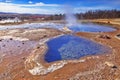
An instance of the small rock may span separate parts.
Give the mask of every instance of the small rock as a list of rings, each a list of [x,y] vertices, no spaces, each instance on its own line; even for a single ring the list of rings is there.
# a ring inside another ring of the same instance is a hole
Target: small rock
[[[106,22],[109,23],[110,23],[110,21]]]
[[[23,57],[21,58],[24,60],[27,58]]]
[[[47,35],[42,36],[45,37],[47,37]]]
[[[19,45],[18,47],[20,47]]]
[[[38,45],[37,49],[41,48],[39,47]]]
[[[114,65],[112,68],[116,68],[118,67]]]
[[[25,78],[25,75],[22,75],[22,78]]]
[[[13,38],[10,38],[10,40],[13,40]]]
[[[114,63],[108,62],[106,60],[105,64],[110,67],[112,68],[116,68],[118,67],[113,64]]]
[[[4,48],[6,45],[3,45]]]
[[[101,38],[106,39],[111,39],[110,36],[106,35],[100,35],[97,37]]]
[[[3,40],[1,39],[0,39],[1,42]]]

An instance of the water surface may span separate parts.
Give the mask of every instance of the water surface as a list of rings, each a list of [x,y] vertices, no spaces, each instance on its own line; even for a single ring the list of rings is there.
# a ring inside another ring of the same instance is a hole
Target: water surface
[[[25,28],[30,29],[45,28],[53,28],[57,29],[62,30],[65,25],[66,24],[54,23],[45,22],[43,23],[28,23],[17,25],[0,25],[0,30],[13,29],[18,29],[22,28],[27,29]],[[79,32],[109,32],[117,30],[115,29],[110,26],[105,25],[101,25],[89,23],[84,24],[80,23],[82,24],[78,24],[73,26],[66,26],[69,27],[72,31]]]
[[[111,32],[116,30],[117,29],[110,27],[112,26],[105,25],[101,25],[89,23],[85,23],[87,24],[81,24],[73,26],[68,27],[73,31],[78,32]]]
[[[84,56],[89,55],[103,54],[108,52],[110,51],[109,48],[94,42],[83,38],[71,35],[65,35],[61,36],[57,38],[55,38],[47,42],[48,48],[47,54],[46,52],[44,59],[45,57],[45,61],[50,62],[52,62],[60,60],[67,60],[74,59],[78,59]]]

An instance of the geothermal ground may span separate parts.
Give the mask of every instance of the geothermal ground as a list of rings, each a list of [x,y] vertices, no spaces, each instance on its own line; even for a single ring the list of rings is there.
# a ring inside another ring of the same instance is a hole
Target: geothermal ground
[[[112,21],[106,20],[99,20],[95,21],[93,20],[88,20],[93,22],[100,23],[112,24],[117,30],[112,32],[99,32],[95,33],[87,32],[78,32],[74,34],[74,35],[86,38],[103,45],[108,46],[113,50],[111,51],[113,52],[100,55],[90,56],[83,57],[78,60],[67,60],[59,61],[48,63],[44,61],[43,56],[47,49],[45,42],[52,38],[54,38],[60,36],[64,34],[68,34],[68,32],[58,31],[60,30],[48,28],[36,29],[21,29],[1,30],[0,33],[0,80],[120,80],[120,40],[116,35],[120,34],[120,26],[119,19],[117,19]]]

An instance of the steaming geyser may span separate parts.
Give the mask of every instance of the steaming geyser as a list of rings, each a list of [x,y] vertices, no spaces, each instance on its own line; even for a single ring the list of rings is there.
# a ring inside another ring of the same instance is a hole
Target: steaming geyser
[[[68,31],[72,32],[70,31],[80,32],[109,32],[117,30],[115,29],[114,28],[103,25],[102,26],[100,25],[96,25],[91,23],[83,24],[77,23],[77,19],[74,13],[74,10],[72,9],[75,9],[70,6],[68,4],[65,8],[65,17],[66,23],[63,29],[63,30]]]
[[[65,7],[65,17],[66,23],[63,29],[63,30],[71,32],[71,30],[67,27],[73,26],[77,24],[77,20],[73,12],[74,12],[72,7],[68,5],[66,6]]]
[[[74,12],[73,8],[70,6],[66,6],[65,10],[66,8],[65,13],[66,11],[65,15],[66,13],[65,18],[66,22],[66,26],[72,26],[77,24],[77,19],[74,14],[73,12]]]

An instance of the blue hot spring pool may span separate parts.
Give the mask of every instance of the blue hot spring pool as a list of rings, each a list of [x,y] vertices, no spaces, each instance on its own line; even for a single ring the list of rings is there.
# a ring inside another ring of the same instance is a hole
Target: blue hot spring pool
[[[89,23],[85,23],[87,24],[81,24],[73,26],[70,26],[69,29],[73,30],[71,31],[80,32],[111,32],[116,30],[117,29],[110,27],[112,26],[105,25],[101,25]]]
[[[86,39],[84,38],[79,37],[71,35],[65,35],[55,38],[52,39],[47,42],[48,48],[48,49],[44,57],[45,61],[50,62],[52,62],[60,60],[67,60],[74,59],[78,59],[84,56],[91,55],[102,54],[108,52],[110,52],[110,49],[109,48],[102,45]]]

